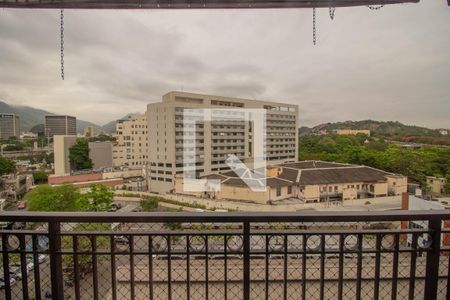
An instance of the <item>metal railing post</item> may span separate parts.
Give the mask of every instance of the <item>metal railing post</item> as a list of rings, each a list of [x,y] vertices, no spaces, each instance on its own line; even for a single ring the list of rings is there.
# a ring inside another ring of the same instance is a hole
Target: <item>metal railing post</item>
[[[442,220],[437,216],[429,220],[429,227],[431,238],[431,249],[427,252],[426,265],[426,272],[424,300],[432,299],[436,299],[437,297],[438,280],[439,274],[440,250],[441,250],[441,226]]]
[[[244,222],[243,225],[243,259],[244,257],[243,266],[243,299],[245,300],[249,300],[250,298],[250,223],[248,222]]]
[[[51,279],[51,287],[52,299],[64,299],[63,286],[63,282],[62,261],[60,252],[61,248],[60,223],[58,222],[48,222],[49,244],[49,248]]]

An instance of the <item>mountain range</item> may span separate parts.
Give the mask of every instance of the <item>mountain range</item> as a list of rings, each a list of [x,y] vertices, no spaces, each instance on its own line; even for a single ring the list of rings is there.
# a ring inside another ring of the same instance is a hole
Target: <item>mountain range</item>
[[[363,120],[361,121],[349,121],[330,123],[325,123],[312,127],[301,127],[299,131],[301,135],[317,133],[321,131],[328,131],[340,129],[365,130],[370,130],[371,134],[389,137],[400,136],[432,136],[437,137],[441,136],[439,130],[412,125],[406,125],[396,121],[387,121]]]
[[[14,106],[0,100],[0,113],[14,113],[18,115],[20,119],[20,123],[21,131],[28,131],[34,126],[39,124],[43,124],[46,115],[54,115],[56,114],[43,110],[34,108],[27,106]],[[77,133],[83,133],[84,128],[90,126],[97,130],[105,131],[110,133],[115,132],[115,128],[116,120],[111,121],[101,126],[88,121],[81,120],[77,118]],[[125,119],[129,116],[134,114],[129,114],[119,119]]]
[[[299,129],[300,135],[315,133],[322,131],[328,131],[338,129],[368,129],[374,135],[389,137],[422,136],[437,137],[441,137],[439,130],[411,125],[406,125],[396,121],[387,121],[387,122],[371,120],[363,120],[361,121],[348,121],[332,123],[325,123],[312,127],[302,127]],[[44,123],[44,117],[47,115],[56,115],[47,111],[26,106],[14,106],[0,100],[0,113],[14,113],[20,116],[21,131],[29,131],[33,126]],[[90,126],[96,129],[110,133],[115,132],[116,119],[103,125],[98,125],[88,121],[77,119],[77,133],[83,133],[84,128]],[[136,113],[130,113],[117,120],[127,119],[130,115],[136,115]]]

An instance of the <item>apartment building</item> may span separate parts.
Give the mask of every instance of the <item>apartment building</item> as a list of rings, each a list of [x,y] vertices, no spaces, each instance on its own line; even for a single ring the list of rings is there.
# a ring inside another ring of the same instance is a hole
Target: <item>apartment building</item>
[[[266,114],[265,126],[266,132],[265,151],[265,157],[269,165],[296,161],[298,150],[298,106],[274,102],[244,99],[173,91],[166,94],[162,97],[162,102],[149,104],[147,110],[148,134],[149,145],[148,149],[149,189],[155,192],[164,193],[174,190],[175,175],[183,173],[184,162],[183,153],[188,148],[195,148],[195,171],[198,177],[211,173],[229,170],[226,160],[230,154],[236,155],[241,161],[251,164],[255,156],[255,147],[261,147],[261,145],[255,145],[254,122],[243,119],[243,109],[258,109],[265,110]],[[208,120],[197,120],[194,126],[195,137],[184,136],[183,116],[186,109],[215,109],[222,109],[230,118],[216,118],[212,117]]]
[[[20,135],[20,123],[19,116],[13,113],[0,113],[0,139],[8,139],[12,137],[18,138]]]
[[[71,116],[63,115],[49,115],[45,117],[45,124],[44,122],[45,130],[45,136],[52,137],[56,135],[77,135],[76,124],[76,118]]]
[[[117,167],[124,166],[136,167],[141,166],[145,166],[148,160],[148,132],[147,117],[145,114],[138,116],[131,116],[125,120],[118,120],[116,124],[116,143],[113,147],[113,165]]]

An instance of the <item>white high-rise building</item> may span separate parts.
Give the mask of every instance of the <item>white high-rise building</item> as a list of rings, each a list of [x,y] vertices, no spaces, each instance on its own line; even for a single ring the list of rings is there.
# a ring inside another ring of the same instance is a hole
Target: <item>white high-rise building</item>
[[[174,190],[175,175],[183,173],[183,152],[186,145],[183,145],[183,111],[190,108],[219,109],[229,109],[230,113],[239,114],[242,109],[263,109],[266,113],[266,146],[265,153],[268,165],[296,161],[298,150],[298,105],[217,96],[196,94],[183,92],[169,92],[162,97],[162,102],[148,104],[147,109],[148,137],[148,186],[151,191],[162,193]],[[229,168],[225,161],[230,154],[235,154],[242,162],[249,163],[253,160],[254,140],[252,129],[252,122],[244,121],[239,122],[219,121],[199,122],[195,126],[195,141],[190,141],[195,144],[196,158],[196,172],[198,176],[228,170]]]

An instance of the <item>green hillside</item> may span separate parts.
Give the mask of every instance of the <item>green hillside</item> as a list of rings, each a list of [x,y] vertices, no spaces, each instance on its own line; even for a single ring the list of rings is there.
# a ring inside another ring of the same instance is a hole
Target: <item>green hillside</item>
[[[316,134],[325,131],[330,131],[339,129],[370,130],[373,137],[381,137],[386,139],[407,142],[433,144],[450,145],[450,135],[444,136],[436,129],[431,129],[423,127],[403,124],[397,121],[386,121],[388,122],[369,120],[363,120],[361,121],[350,121],[331,123],[326,123],[315,126],[311,128],[305,127],[301,127],[299,131],[301,135],[305,135]]]

